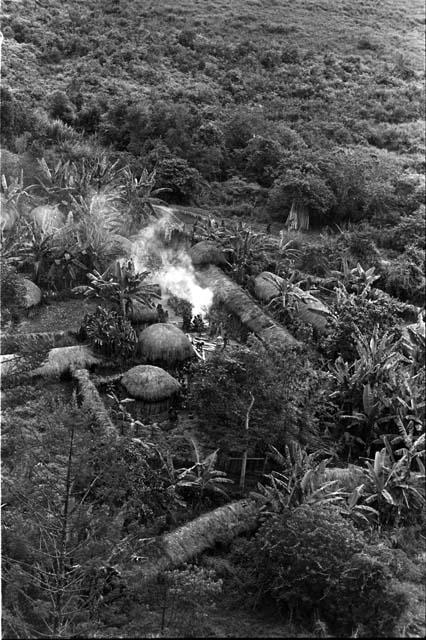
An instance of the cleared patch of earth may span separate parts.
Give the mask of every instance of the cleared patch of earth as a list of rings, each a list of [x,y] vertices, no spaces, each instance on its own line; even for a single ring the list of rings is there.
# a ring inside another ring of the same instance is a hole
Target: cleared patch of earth
[[[28,333],[55,332],[72,330],[77,331],[86,312],[91,312],[96,309],[97,303],[93,301],[89,301],[80,299],[68,299],[70,300],[57,301],[46,303],[30,311],[28,316],[22,319],[17,325],[13,327],[13,333]]]

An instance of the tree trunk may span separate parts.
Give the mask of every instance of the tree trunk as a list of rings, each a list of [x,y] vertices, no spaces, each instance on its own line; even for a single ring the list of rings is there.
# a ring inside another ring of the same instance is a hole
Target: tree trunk
[[[285,223],[289,230],[300,231],[304,231],[309,229],[309,215],[307,207],[301,203],[293,200],[290,212],[287,219]]]
[[[267,344],[276,341],[290,345],[298,345],[299,343],[284,327],[279,324],[261,308],[249,294],[227,276],[224,273],[220,268],[214,265],[212,265],[196,272],[196,278],[200,285],[211,289],[217,302],[222,303],[231,313],[239,318],[240,322]]]

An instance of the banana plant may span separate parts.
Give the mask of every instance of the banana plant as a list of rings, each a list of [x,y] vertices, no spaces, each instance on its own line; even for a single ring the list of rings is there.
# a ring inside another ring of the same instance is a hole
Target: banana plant
[[[410,473],[409,458],[405,453],[399,460],[395,459],[390,443],[386,438],[384,448],[380,451],[376,452],[374,461],[367,460],[365,469],[366,477],[365,483],[359,493],[359,497],[365,505],[373,507],[379,513],[379,526],[386,523],[397,525],[403,520],[407,519],[411,512],[421,513],[425,504],[424,479],[424,473]],[[416,448],[424,447],[424,437],[416,444]]]
[[[157,286],[144,282],[151,273],[147,271],[143,272],[136,271],[134,263],[132,259],[125,261],[117,260],[102,274],[95,270],[87,276],[90,282],[89,286],[76,287],[72,290],[76,293],[82,293],[87,297],[100,298],[109,302],[116,306],[125,318],[131,310],[135,301],[139,302],[144,305],[150,307],[152,306],[152,299],[160,297]]]
[[[313,293],[317,293],[317,290],[303,291],[300,286],[303,281],[295,282],[296,273],[294,270],[289,278],[284,278],[282,283],[274,281],[274,284],[277,288],[277,295],[268,303],[267,308],[278,315],[278,320],[284,321],[287,314],[292,318],[295,317],[308,324],[312,325],[317,331],[322,332],[325,330],[329,321],[333,316],[330,310],[318,299],[314,297]]]
[[[363,298],[367,297],[376,291],[373,285],[380,277],[379,275],[375,275],[375,266],[365,270],[358,262],[356,267],[352,269],[349,268],[347,258],[342,258],[342,271],[331,271],[331,276],[338,278],[340,288],[344,289],[347,294],[353,293]]]
[[[262,504],[261,511],[264,515],[281,511],[285,508],[298,506],[303,503],[311,504],[320,503],[341,503],[345,498],[345,493],[341,490],[336,488],[339,480],[326,480],[326,469],[331,459],[318,460],[325,453],[321,451],[309,454],[297,442],[291,442],[285,449],[284,455],[278,451],[275,447],[271,446],[269,452],[271,457],[281,470],[275,470],[266,476],[268,484],[258,483],[257,491],[251,492],[251,496]]]
[[[195,460],[195,464],[188,468],[177,469],[174,485],[177,488],[185,488],[196,494],[197,499],[196,508],[200,510],[205,493],[211,493],[221,495],[227,499],[228,495],[221,485],[232,483],[225,472],[216,469],[217,460],[219,448],[204,458],[195,439],[191,437],[190,439],[193,449]]]

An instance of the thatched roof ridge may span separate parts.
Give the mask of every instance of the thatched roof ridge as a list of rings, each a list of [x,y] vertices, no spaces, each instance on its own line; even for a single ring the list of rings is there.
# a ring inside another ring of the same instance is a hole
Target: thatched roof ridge
[[[329,319],[332,315],[330,309],[320,300],[308,292],[304,291],[299,287],[292,285],[291,292],[295,293],[299,299],[297,306],[297,316],[304,322],[313,326],[319,331],[325,331]],[[280,289],[285,282],[283,278],[270,272],[265,271],[256,276],[254,283],[254,292],[257,298],[267,304],[280,293]]]
[[[180,390],[180,386],[179,382],[164,370],[159,367],[148,365],[139,365],[128,370],[121,378],[121,383],[132,397],[148,402],[155,402],[170,398],[172,396]]]
[[[27,333],[15,333],[2,336],[2,353],[12,353],[19,350],[22,345],[45,348],[72,346],[77,342],[77,332],[72,330],[65,330],[67,331]]]
[[[221,269],[212,265],[196,273],[197,280],[201,286],[208,287],[213,290],[216,301],[223,303],[229,311],[236,315],[245,326],[262,340],[267,343],[274,341],[287,344],[298,345],[299,343],[284,327],[279,324],[260,307],[254,299],[237,284],[224,274]]]
[[[74,367],[71,367],[71,372],[78,384],[79,392],[82,398],[82,408],[88,411],[92,418],[100,436],[116,438],[118,434],[114,425],[110,419],[107,411],[99,394],[86,369]]]
[[[226,265],[226,259],[220,246],[213,241],[203,240],[192,246],[188,252],[194,266],[199,266],[209,264],[222,265]]]
[[[138,341],[139,343],[138,348],[139,352],[146,362],[151,363],[163,363],[168,365],[172,365],[178,362],[186,360],[190,358],[195,354],[191,343],[185,334],[177,327],[170,323],[156,323],[144,329],[139,335]]]
[[[157,546],[151,556],[147,556],[145,561],[139,565],[140,569],[133,577],[140,583],[154,579],[164,570],[173,566],[177,566],[200,554],[220,542],[229,542],[237,536],[247,532],[253,531],[259,526],[259,508],[255,501],[248,499],[243,499],[218,508],[199,517],[160,538]]]
[[[257,275],[254,280],[254,292],[256,297],[263,302],[268,303],[279,293],[280,287],[284,282],[283,278],[270,272],[265,271]]]
[[[75,345],[75,346],[52,348],[49,353],[47,360],[44,364],[31,372],[35,376],[43,376],[58,377],[73,368],[85,368],[101,364],[102,360],[94,354],[90,348],[84,345]]]

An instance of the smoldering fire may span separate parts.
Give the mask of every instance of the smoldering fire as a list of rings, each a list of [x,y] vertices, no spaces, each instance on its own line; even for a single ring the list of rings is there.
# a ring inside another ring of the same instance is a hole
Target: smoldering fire
[[[140,231],[133,243],[132,257],[137,271],[151,271],[150,281],[160,284],[163,294],[173,294],[189,302],[192,306],[194,316],[200,313],[203,317],[208,313],[213,301],[213,290],[201,287],[196,280],[194,267],[190,258],[184,247],[172,248],[166,244],[173,230],[179,223],[174,217],[172,210],[167,207],[156,207],[161,211],[162,216]]]

